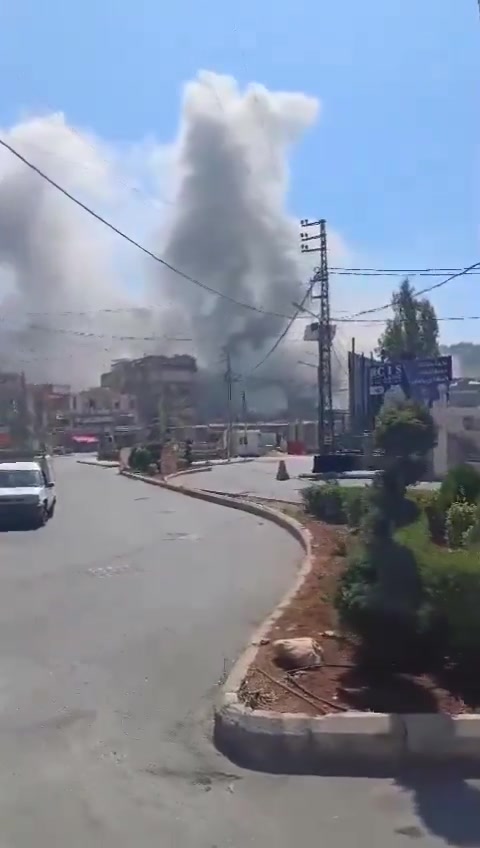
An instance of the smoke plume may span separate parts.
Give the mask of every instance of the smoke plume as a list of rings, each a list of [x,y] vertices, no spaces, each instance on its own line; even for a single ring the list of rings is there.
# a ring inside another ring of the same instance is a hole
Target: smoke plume
[[[273,93],[258,84],[241,91],[233,79],[203,72],[185,87],[178,138],[169,148],[143,143],[120,153],[89,134],[69,126],[63,115],[50,115],[28,120],[2,132],[2,138],[71,192],[187,274],[226,295],[220,298],[176,275],[125,244],[5,150],[0,148],[0,294],[2,298],[3,332],[0,337],[0,368],[23,368],[29,379],[68,382],[78,387],[97,383],[101,372],[118,356],[157,352],[194,353],[204,368],[217,370],[225,347],[229,348],[235,370],[245,375],[263,357],[285,326],[286,318],[305,291],[305,271],[298,253],[298,224],[285,213],[290,149],[316,119],[319,103],[301,93]],[[297,369],[302,345],[286,342],[257,373],[311,380],[310,369]],[[170,203],[141,203],[124,189],[135,165],[139,170],[139,181],[154,194],[167,180],[173,193]],[[248,310],[234,304],[235,300],[255,305],[260,311]],[[157,341],[127,338],[155,336]],[[175,343],[172,338],[192,339]]]
[[[176,144],[178,183],[175,209],[163,246],[163,254],[167,261],[226,295],[223,299],[181,280],[161,268],[154,270],[153,295],[160,304],[165,298],[173,303],[164,314],[169,326],[177,326],[192,336],[200,360],[209,366],[218,360],[222,347],[227,346],[241,368],[253,365],[285,326],[285,318],[265,313],[292,314],[292,302],[302,297],[302,271],[300,262],[298,224],[287,217],[284,210],[288,183],[287,158],[291,147],[315,119],[318,103],[302,94],[271,93],[261,86],[250,86],[243,94],[234,80],[204,72],[185,88],[181,128]],[[234,300],[252,304],[265,311],[254,312],[235,305]]]

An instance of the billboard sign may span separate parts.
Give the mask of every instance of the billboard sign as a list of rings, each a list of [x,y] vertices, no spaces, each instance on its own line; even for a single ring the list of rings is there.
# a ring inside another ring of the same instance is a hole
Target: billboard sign
[[[452,360],[450,356],[441,356],[437,357],[427,357],[399,362],[372,363],[369,370],[369,395],[376,395],[384,393],[394,386],[400,386],[413,395],[418,393],[423,394],[423,388],[428,392],[436,389],[440,384],[448,385],[452,378]]]
[[[440,357],[422,358],[406,361],[403,364],[406,381],[410,387],[418,386],[427,386],[447,384],[452,380],[452,360],[451,356],[438,356]]]

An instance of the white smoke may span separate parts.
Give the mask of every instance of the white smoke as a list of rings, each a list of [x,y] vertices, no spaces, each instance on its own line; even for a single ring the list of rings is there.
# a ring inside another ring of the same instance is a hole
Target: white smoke
[[[206,368],[217,368],[223,346],[229,345],[235,368],[245,374],[266,353],[285,325],[287,319],[240,308],[227,298],[254,304],[265,311],[289,315],[305,290],[305,266],[300,263],[297,223],[286,214],[289,151],[316,119],[319,104],[302,93],[272,93],[262,86],[252,84],[243,93],[233,79],[203,72],[185,87],[178,138],[170,147],[142,141],[123,151],[115,150],[91,134],[69,126],[63,115],[54,114],[27,120],[1,132],[1,137],[64,187],[186,273],[227,295],[220,299],[172,273],[123,242],[1,147],[0,152],[0,295],[2,299],[2,332],[0,336],[0,369],[23,367],[29,379],[92,385],[115,357],[154,352],[187,352],[195,354]],[[299,381],[312,379],[311,369],[297,369],[303,346],[286,341],[258,373],[297,374]],[[112,338],[128,335],[191,338],[192,342],[147,341]],[[133,192],[125,190],[136,168],[138,177]],[[145,186],[154,196],[154,203],[142,200]],[[167,184],[172,202],[162,203]],[[288,338],[301,336],[300,323]]]

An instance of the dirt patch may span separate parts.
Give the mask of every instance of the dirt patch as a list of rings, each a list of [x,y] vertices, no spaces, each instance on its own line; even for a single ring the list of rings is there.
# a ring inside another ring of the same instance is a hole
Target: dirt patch
[[[258,651],[254,666],[250,668],[240,694],[242,700],[253,709],[269,710],[282,713],[300,713],[315,715],[347,710],[406,713],[444,712],[450,714],[471,712],[480,705],[480,686],[475,686],[444,671],[442,678],[434,674],[381,674],[359,667],[356,661],[356,645],[354,640],[340,633],[333,602],[338,579],[345,567],[345,552],[349,534],[342,528],[334,528],[312,520],[306,520],[301,510],[288,506],[288,514],[302,521],[312,535],[313,568],[301,589],[274,625]],[[324,653],[324,664],[319,668],[289,672],[280,669],[273,659],[272,642],[277,639],[308,636],[321,643]]]

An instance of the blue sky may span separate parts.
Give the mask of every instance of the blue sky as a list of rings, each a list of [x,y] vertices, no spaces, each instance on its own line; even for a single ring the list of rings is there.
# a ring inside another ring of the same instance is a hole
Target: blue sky
[[[0,0],[1,126],[14,123],[21,115],[47,109],[62,110],[73,124],[93,129],[98,135],[114,142],[135,141],[152,134],[163,142],[171,142],[177,129],[182,85],[201,68],[234,75],[242,84],[257,80],[274,89],[306,91],[322,100],[322,117],[294,153],[289,208],[297,217],[323,215],[341,235],[361,264],[404,266],[457,266],[480,260],[479,98],[480,84],[480,18],[476,0],[333,0],[308,3],[303,0],[246,0],[240,5],[210,0],[187,3],[160,3],[156,0],[68,3],[63,0],[16,0],[15,4]],[[460,280],[433,295],[439,316],[480,313],[475,296],[480,276]],[[365,280],[339,278],[332,284],[355,289],[355,301],[377,297],[381,303],[392,287],[392,279]],[[442,326],[445,341],[480,337],[480,322]]]

